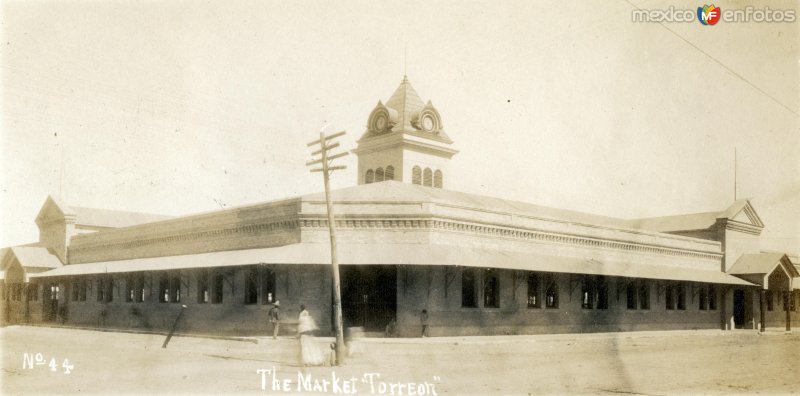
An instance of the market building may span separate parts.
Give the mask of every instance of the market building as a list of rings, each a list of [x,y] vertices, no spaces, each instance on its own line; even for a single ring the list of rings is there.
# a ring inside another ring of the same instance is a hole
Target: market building
[[[484,335],[685,329],[786,328],[797,321],[800,302],[798,263],[784,253],[761,251],[759,237],[765,226],[749,200],[739,200],[718,212],[640,219],[614,218],[447,190],[448,162],[457,152],[444,130],[441,116],[430,101],[424,102],[405,78],[386,103],[379,102],[368,117],[367,128],[353,152],[358,158],[358,180],[356,186],[332,191],[337,232],[345,326],[382,334],[388,323],[395,320],[398,336],[419,336],[422,310],[428,310],[429,335]],[[291,318],[304,303],[326,333],[331,331],[333,313],[328,227],[324,194],[319,193],[183,217],[173,217],[73,207],[48,196],[36,220],[40,233],[39,242],[0,250],[2,323],[56,323],[75,326],[167,331],[185,304],[179,331],[189,333],[254,335],[268,333],[267,310],[277,300]]]

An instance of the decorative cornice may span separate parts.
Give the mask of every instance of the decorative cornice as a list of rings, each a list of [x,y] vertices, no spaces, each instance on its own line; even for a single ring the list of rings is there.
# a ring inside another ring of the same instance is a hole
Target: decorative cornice
[[[610,226],[587,222],[577,222],[573,220],[567,220],[533,215],[525,213],[503,212],[472,207],[468,206],[436,202],[437,206],[480,212],[495,215],[499,215],[508,216],[512,219],[523,219],[570,225],[576,225],[593,229],[623,232],[629,234],[646,236],[679,241],[690,241],[696,244],[705,244],[720,249],[720,242],[673,234],[618,226]],[[503,224],[492,224],[501,226]],[[455,220],[462,220],[458,218]]]
[[[88,242],[82,241],[78,244],[73,243],[70,248],[70,252],[79,252],[94,249],[100,247],[107,249],[124,249],[137,248],[149,245],[165,243],[182,242],[189,242],[212,238],[221,238],[239,235],[273,232],[297,229],[299,224],[296,219],[284,219],[267,223],[244,225],[232,227],[224,227],[193,232],[181,233],[177,232],[149,238],[135,239],[130,239],[118,241],[110,241],[100,240]]]
[[[423,217],[388,218],[375,216],[354,218],[342,218],[336,220],[336,227],[342,229],[426,230],[434,230],[479,235],[491,237],[600,248],[642,253],[716,260],[720,260],[723,254],[696,250],[610,239],[595,238],[565,233],[551,232],[525,228],[467,222],[454,219]],[[222,227],[185,233],[177,232],[146,238],[121,238],[115,241],[104,238],[89,241],[85,240],[73,243],[70,249],[72,255],[95,249],[133,249],[159,244],[182,242],[193,242],[209,239],[251,235],[300,229],[322,229],[328,227],[328,221],[323,217],[305,215],[302,219],[285,218],[265,223]]]
[[[679,242],[686,242],[705,245],[716,251],[721,251],[721,243],[716,240],[710,240],[676,234],[615,226],[609,226],[586,222],[577,222],[573,220],[565,220],[532,215],[523,213],[507,212],[486,209],[463,205],[458,205],[432,201],[412,200],[385,201],[381,200],[336,200],[333,204],[338,206],[347,205],[405,205],[426,210],[426,205],[433,205],[441,207],[451,208],[507,217],[512,224],[518,219],[549,222],[573,226],[579,226],[602,231],[622,232],[626,234],[663,239]],[[468,223],[475,223],[474,219],[464,217],[436,216],[438,217]],[[308,204],[320,205],[324,211],[325,200],[305,198],[303,203]],[[359,214],[359,218],[365,219],[372,218],[383,218],[383,214]],[[504,227],[508,224],[504,222],[481,222],[485,224]],[[533,228],[516,227],[522,229],[528,229],[537,230]],[[337,214],[337,218],[343,216]]]
[[[763,229],[763,228],[756,225],[749,224],[737,221],[730,219],[722,219],[722,224],[726,230],[731,230],[753,235],[760,235]]]
[[[448,145],[453,142],[441,140],[438,142],[419,132],[393,132],[369,138],[363,138],[358,141],[358,146],[354,149],[350,151],[355,154],[359,154],[385,150],[391,148],[400,147],[418,150],[440,155],[449,159],[459,151],[438,143],[443,143]]]
[[[335,224],[338,229],[425,229],[474,234],[502,238],[602,248],[643,253],[706,259],[718,261],[722,258],[723,253],[713,253],[688,249],[681,249],[650,244],[645,244],[609,239],[603,239],[579,236],[571,234],[550,232],[529,229],[470,223],[452,220],[425,218],[394,218],[390,219],[382,218],[371,218],[367,219],[336,219]],[[325,218],[304,218],[299,220],[300,228],[328,228],[328,222]]]

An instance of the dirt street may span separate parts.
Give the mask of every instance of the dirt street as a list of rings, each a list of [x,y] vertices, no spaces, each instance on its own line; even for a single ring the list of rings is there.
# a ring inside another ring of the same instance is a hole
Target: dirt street
[[[360,344],[361,353],[349,359],[344,367],[301,368],[297,363],[297,339],[259,339],[253,342],[174,336],[167,349],[160,348],[165,336],[54,328],[14,326],[0,329],[2,348],[2,394],[100,394],[117,393],[140,394],[334,394],[435,395],[534,394],[777,394],[800,393],[800,334],[771,333],[761,336],[751,331],[695,331],[604,334],[410,339],[367,339]],[[331,339],[317,339],[327,347]]]

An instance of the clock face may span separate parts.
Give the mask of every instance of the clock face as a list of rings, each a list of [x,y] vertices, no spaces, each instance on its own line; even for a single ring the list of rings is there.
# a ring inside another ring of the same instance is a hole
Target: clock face
[[[433,130],[434,126],[434,121],[432,117],[430,116],[425,116],[422,121],[422,125],[424,130],[429,131]]]
[[[386,128],[387,122],[385,115],[380,115],[376,117],[375,124],[376,128],[378,131],[382,131]]]

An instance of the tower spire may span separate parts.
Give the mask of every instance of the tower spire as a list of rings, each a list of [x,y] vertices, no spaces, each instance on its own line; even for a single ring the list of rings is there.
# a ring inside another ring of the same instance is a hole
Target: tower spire
[[[405,43],[404,54],[404,80],[406,79],[407,75],[407,62],[408,54],[407,47],[407,43]]]

